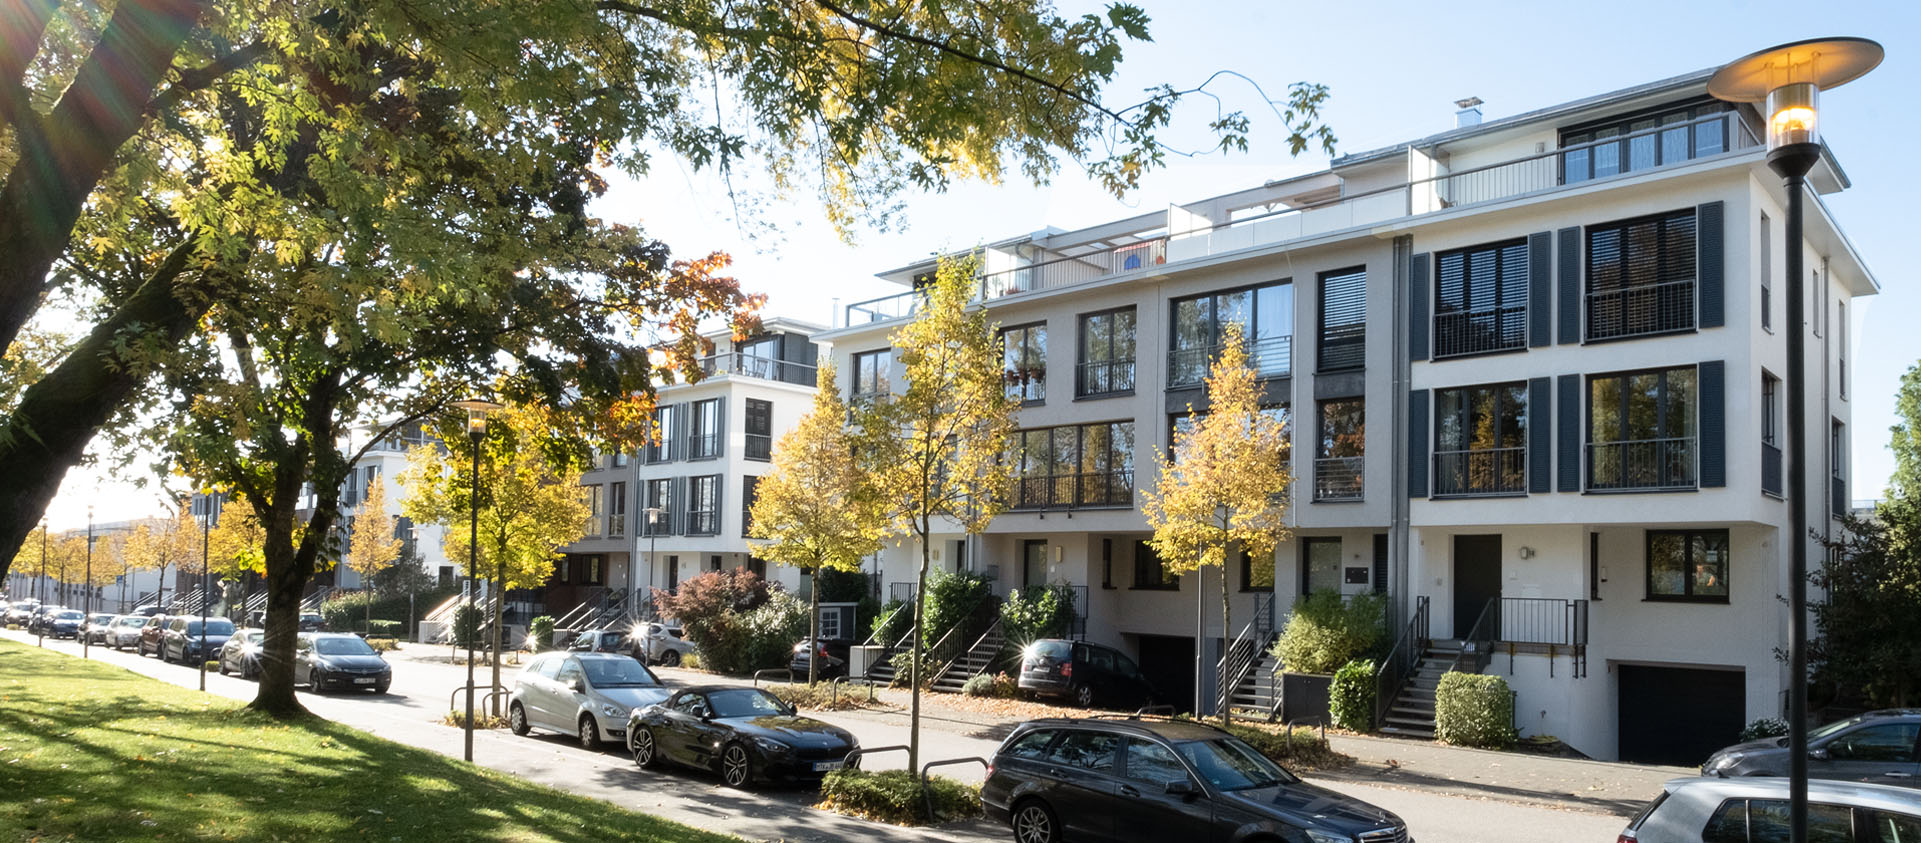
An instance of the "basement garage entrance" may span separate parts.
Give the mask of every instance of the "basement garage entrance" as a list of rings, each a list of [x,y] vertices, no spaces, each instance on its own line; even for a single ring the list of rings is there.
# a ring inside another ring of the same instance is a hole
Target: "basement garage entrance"
[[[1661,667],[1638,665],[1618,665],[1618,754],[1621,761],[1697,767],[1714,751],[1735,742],[1745,722],[1745,678],[1744,671]]]
[[[1138,666],[1164,702],[1173,705],[1177,711],[1188,712],[1193,708],[1195,655],[1193,639],[1186,637],[1138,635]]]

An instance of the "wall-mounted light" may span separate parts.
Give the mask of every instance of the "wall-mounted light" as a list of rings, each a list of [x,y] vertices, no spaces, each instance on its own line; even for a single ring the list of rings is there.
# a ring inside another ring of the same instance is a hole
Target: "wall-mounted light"
[[[1524,560],[1533,558],[1537,553],[1532,547],[1523,545],[1517,549],[1517,554],[1519,558]]]
[[[1059,545],[1052,546],[1053,554],[1053,560],[1056,565],[1063,561],[1063,556],[1064,548]]]

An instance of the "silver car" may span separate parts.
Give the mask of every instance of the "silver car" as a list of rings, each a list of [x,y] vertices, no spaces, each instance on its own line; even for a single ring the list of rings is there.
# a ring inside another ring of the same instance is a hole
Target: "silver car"
[[[1874,710],[1813,729],[1808,733],[1809,778],[1846,780],[1921,788],[1921,708]],[[1787,775],[1790,760],[1786,737],[1758,740],[1733,745],[1714,753],[1702,767],[1702,775],[1725,777]]]
[[[123,615],[115,618],[105,631],[106,639],[105,643],[115,649],[123,649],[137,646],[140,641],[142,627],[146,625],[148,617],[140,615]]]
[[[1618,837],[1620,843],[1789,843],[1788,779],[1776,777],[1724,779],[1702,777],[1670,780],[1664,789]],[[1820,780],[1808,782],[1808,828],[1810,841],[1903,843],[1921,839],[1921,791],[1882,785]]]
[[[583,748],[598,749],[603,740],[624,741],[629,713],[665,699],[669,692],[644,664],[625,654],[585,652],[552,652],[538,655],[519,673],[509,700],[510,726],[516,735],[525,735],[536,728],[576,735]]]
[[[697,653],[697,649],[692,642],[684,638],[680,627],[654,622],[638,624],[632,634],[639,641],[648,663],[676,667],[682,664],[685,656]]]

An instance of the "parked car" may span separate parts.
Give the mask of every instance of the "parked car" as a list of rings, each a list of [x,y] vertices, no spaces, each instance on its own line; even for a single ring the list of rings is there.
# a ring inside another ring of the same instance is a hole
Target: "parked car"
[[[114,622],[108,627],[106,644],[117,650],[135,646],[139,643],[141,629],[147,624],[148,617],[140,615],[123,615],[115,618]]]
[[[324,630],[325,626],[324,616],[316,612],[302,612],[298,619],[298,632],[319,632]]]
[[[234,632],[216,654],[219,672],[225,676],[231,672],[238,673],[242,679],[256,679],[259,671],[259,655],[264,639],[264,629],[241,629]]]
[[[6,625],[15,625],[24,626],[30,618],[39,604],[38,600],[32,599],[14,601],[5,609],[3,621]]]
[[[640,642],[644,662],[672,667],[678,667],[687,655],[695,654],[699,651],[692,642],[684,638],[682,628],[658,622],[646,622],[638,625],[631,635]]]
[[[316,692],[323,692],[331,688],[370,689],[379,694],[386,694],[391,683],[391,665],[363,639],[356,635],[344,633],[300,633],[296,647],[295,668],[295,684],[307,684]]]
[[[41,615],[41,634],[55,638],[71,638],[78,639],[87,616],[83,611],[72,609],[60,609]]]
[[[164,607],[158,604],[151,604],[143,606],[137,607],[131,614],[145,618],[165,614]]]
[[[162,660],[192,666],[208,660],[225,645],[236,629],[234,624],[226,618],[210,617],[204,620],[197,616],[174,616],[169,621],[164,632],[161,656]]]
[[[1241,740],[1216,727],[1169,719],[1061,719],[1034,720],[1018,725],[997,750],[980,794],[988,818],[1010,825],[1018,843],[1053,843],[1083,840],[1179,840],[1188,843],[1218,843],[1267,839],[1326,843],[1366,841],[1410,841],[1406,824],[1393,813],[1359,800],[1303,782]]]
[[[808,674],[813,656],[818,655],[821,659],[818,675],[821,679],[846,675],[849,655],[853,642],[846,639],[833,639],[823,638],[818,641],[818,647],[812,647],[809,640],[804,639],[795,644],[789,668],[795,675],[803,677]]]
[[[1154,704],[1158,694],[1132,659],[1117,650],[1104,646],[1061,639],[1041,639],[1024,647],[1017,688],[1034,695],[1066,697],[1083,708],[1105,705],[1133,708]]]
[[[583,748],[598,749],[603,739],[618,740],[625,738],[630,712],[664,700],[669,692],[647,667],[625,653],[573,652],[551,652],[538,655],[519,673],[509,699],[510,726],[516,735],[525,735],[535,728],[576,735]]]
[[[26,628],[29,633],[44,635],[50,634],[50,621],[55,614],[65,611],[69,611],[67,607],[58,605],[43,604],[36,607],[30,615],[26,624]]]
[[[628,655],[638,660],[644,656],[638,641],[630,640],[627,632],[613,629],[582,630],[567,643],[567,650],[573,652],[615,653]]]
[[[1846,780],[1921,787],[1921,708],[1875,710],[1813,729],[1808,735],[1809,778]],[[1731,777],[1744,776],[1786,776],[1791,759],[1786,737],[1739,743],[1715,752],[1702,767],[1703,776]]]
[[[650,770],[665,762],[716,772],[728,786],[745,788],[758,780],[816,782],[829,771],[841,768],[858,743],[852,734],[828,723],[799,716],[794,709],[764,690],[734,686],[698,686],[679,691],[666,701],[633,712],[627,727],[629,752],[639,767]]]
[[[87,617],[81,628],[81,633],[89,643],[96,643],[107,644],[111,625],[119,616],[112,613],[95,613]]]
[[[1617,838],[1618,843],[1789,843],[1788,779],[1779,777],[1757,777],[1730,779],[1704,777],[1671,780]],[[1813,841],[1849,843],[1901,843],[1921,839],[1921,791],[1875,784],[1821,780],[1808,782],[1808,838]]]
[[[170,616],[163,614],[157,614],[147,618],[140,631],[136,646],[137,655],[145,656],[151,653],[157,657],[161,655],[164,636]]]

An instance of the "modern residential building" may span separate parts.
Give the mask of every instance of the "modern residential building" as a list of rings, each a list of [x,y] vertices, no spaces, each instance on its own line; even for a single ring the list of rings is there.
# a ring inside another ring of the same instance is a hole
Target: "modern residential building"
[[[1056,581],[1086,587],[1087,637],[1131,652],[1169,698],[1193,699],[1196,660],[1215,665],[1226,638],[1266,645],[1297,597],[1310,589],[1389,594],[1395,635],[1424,629],[1436,662],[1502,674],[1518,693],[1517,724],[1525,734],[1552,734],[1592,757],[1692,763],[1753,718],[1782,714],[1788,542],[1808,541],[1814,559],[1848,505],[1851,313],[1878,284],[1818,197],[1810,199],[1803,242],[1786,242],[1782,182],[1766,168],[1756,112],[1708,98],[1705,70],[1492,121],[1467,101],[1453,130],[1337,159],[1325,170],[1077,230],[1050,229],[986,244],[977,297],[1004,336],[1008,389],[1022,400],[1015,500],[982,536],[940,535],[939,564],[987,573],[1003,590]],[[1243,560],[1224,571],[1235,597],[1231,629],[1219,621],[1218,573],[1171,578],[1149,548],[1138,496],[1189,408],[1206,409],[1200,382],[1228,324],[1241,325],[1269,401],[1291,430],[1293,536],[1267,560]],[[888,338],[921,300],[913,290],[853,305],[826,334],[843,389],[854,398],[899,386]],[[1782,409],[1787,331],[1808,330],[1808,441],[1788,443]],[[1787,325],[1780,272],[1788,248],[1802,249],[1811,268],[1806,325]],[[882,553],[886,581],[911,582],[919,550],[903,542]],[[1417,687],[1395,705],[1396,721],[1417,732],[1432,709]],[[1813,536],[1786,530],[1789,494],[1815,500]],[[1785,489],[1783,456],[1798,447],[1811,459],[1808,489]],[[1809,177],[1818,195],[1849,186],[1831,153]],[[880,274],[910,287],[935,269],[927,261]]]

